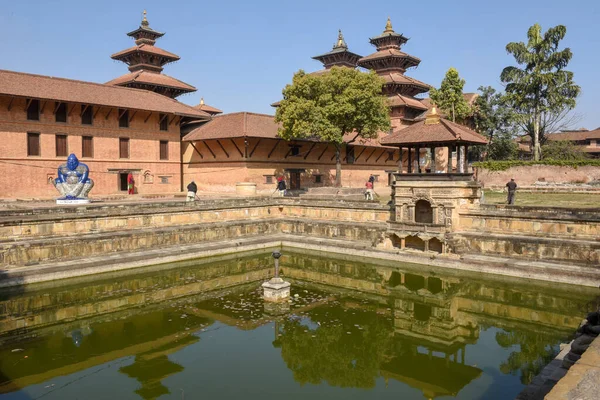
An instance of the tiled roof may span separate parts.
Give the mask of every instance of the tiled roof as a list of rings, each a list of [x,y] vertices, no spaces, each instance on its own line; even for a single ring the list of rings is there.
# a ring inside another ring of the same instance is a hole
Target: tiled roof
[[[118,59],[122,56],[130,53],[137,52],[141,52],[158,55],[164,57],[169,58],[173,60],[178,60],[181,58],[177,55],[169,52],[165,50],[151,45],[145,44],[139,44],[141,45],[134,46],[116,53],[111,56],[112,59]]]
[[[183,141],[192,141],[216,139],[229,139],[245,137],[275,139],[279,138],[277,134],[280,125],[274,121],[274,116],[270,115],[245,112],[237,112],[213,117],[212,120],[189,132],[183,139]],[[382,147],[380,141],[386,134],[381,132],[378,139],[368,139],[356,138],[356,133],[349,133],[344,135],[344,141],[357,145],[372,147]]]
[[[196,88],[184,82],[164,74],[142,70],[139,71],[131,72],[116,78],[106,83],[108,85],[123,85],[133,83],[138,83],[179,89],[188,92],[192,92],[197,90]]]
[[[195,106],[193,107],[196,109],[204,111],[210,114],[219,114],[223,112],[223,111],[219,109],[206,104],[202,104],[202,103]]]
[[[427,110],[427,106],[426,106],[418,99],[398,94],[393,95],[388,97],[391,106],[402,106],[402,105],[417,109],[423,110]]]
[[[438,123],[427,123],[427,120],[418,122],[394,133],[382,139],[382,144],[389,145],[409,145],[433,143],[444,144],[460,143],[475,144],[487,144],[488,142],[485,137],[466,127],[441,118]]]
[[[10,71],[0,70],[0,94],[4,95],[87,104],[112,107],[168,113],[184,116],[203,118],[208,118],[209,114],[162,95],[145,90],[136,89],[61,78]]]
[[[379,75],[388,83],[413,85],[421,87],[427,90],[431,89],[431,86],[418,80],[402,74],[394,72],[395,73],[390,73]]]
[[[561,140],[580,141],[592,139],[600,139],[600,129],[595,129],[597,130],[587,131],[588,130],[582,131],[583,130],[575,131],[571,131],[556,133],[551,133],[547,135],[548,140],[552,140],[557,141]]]
[[[400,57],[409,59],[413,60],[417,64],[419,64],[421,60],[418,58],[403,52],[401,50],[393,48],[381,50],[364,57],[359,60],[359,62],[372,60],[381,58],[396,57]]]

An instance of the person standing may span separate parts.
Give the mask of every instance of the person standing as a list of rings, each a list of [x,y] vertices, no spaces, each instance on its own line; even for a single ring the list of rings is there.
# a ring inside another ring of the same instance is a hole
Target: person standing
[[[515,198],[517,187],[517,185],[513,177],[506,185],[506,186],[508,190],[507,203],[512,206],[515,202]]]
[[[128,194],[131,195],[133,195],[135,190],[134,188],[134,184],[135,182],[132,173],[129,173],[127,179]]]
[[[278,193],[279,191],[279,196],[281,197],[285,196],[285,193],[287,188],[285,180],[283,176],[281,176],[276,180],[278,180],[277,187]]]
[[[186,200],[187,202],[191,202],[195,201],[197,190],[198,190],[195,181],[192,180],[190,184],[188,184],[187,189],[188,191]]]

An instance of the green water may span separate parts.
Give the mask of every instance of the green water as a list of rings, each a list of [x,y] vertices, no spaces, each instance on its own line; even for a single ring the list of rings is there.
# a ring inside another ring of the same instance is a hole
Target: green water
[[[292,301],[273,308],[263,303],[259,284],[272,274],[272,260],[269,253],[252,254],[213,261],[195,261],[15,289],[0,291],[0,399],[270,399],[279,396],[288,399],[421,399],[425,398],[512,399],[555,356],[560,342],[567,340],[591,306],[598,290],[463,274],[416,265],[376,264],[291,253],[283,249],[282,274],[292,285]]]

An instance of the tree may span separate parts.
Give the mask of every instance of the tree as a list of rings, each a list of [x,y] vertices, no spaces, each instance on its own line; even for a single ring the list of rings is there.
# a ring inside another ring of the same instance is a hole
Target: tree
[[[454,68],[450,68],[442,81],[440,89],[431,88],[430,93],[430,97],[434,104],[438,107],[445,113],[450,116],[453,122],[457,120],[463,120],[467,118],[471,112],[470,108],[463,95],[463,88],[465,84],[465,80],[460,78],[458,71]]]
[[[507,160],[516,158],[518,151],[518,146],[514,139],[516,132],[516,128],[514,122],[514,113],[511,108],[506,105],[503,94],[490,86],[484,87],[482,86],[478,88],[481,94],[476,99],[473,106],[473,117],[476,131],[487,137],[490,140],[488,146],[475,146],[471,148],[474,156],[480,159],[487,158],[495,160]]]
[[[518,42],[511,42],[506,47],[507,52],[514,56],[516,63],[524,67],[507,66],[502,72],[500,77],[502,82],[506,84],[506,101],[516,112],[517,117],[516,121],[532,138],[534,160],[541,160],[541,145],[545,140],[545,134],[552,129],[557,129],[563,122],[568,121],[568,114],[576,105],[576,98],[580,92],[580,87],[573,82],[573,73],[564,69],[572,58],[572,51],[568,48],[558,50],[559,44],[566,34],[566,27],[561,25],[548,29],[543,35],[540,25],[535,24],[527,31],[528,43]]]
[[[582,148],[571,141],[567,140],[559,140],[557,141],[548,141],[542,148],[542,153],[543,159],[566,160],[582,160],[588,158],[588,154],[584,152]]]
[[[303,138],[311,138],[335,144],[336,151],[336,186],[341,186],[341,152],[345,133],[355,133],[351,142],[357,138],[376,138],[379,131],[390,131],[389,107],[382,92],[384,81],[373,72],[365,73],[350,68],[334,67],[327,73],[318,75],[308,74],[301,70],[294,75],[292,84],[286,86],[283,91],[283,99],[276,111],[275,120],[281,123],[278,133],[279,137],[287,140]]]

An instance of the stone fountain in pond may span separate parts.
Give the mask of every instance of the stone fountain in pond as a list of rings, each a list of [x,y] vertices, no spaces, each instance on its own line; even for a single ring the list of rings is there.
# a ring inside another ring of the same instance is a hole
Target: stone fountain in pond
[[[274,251],[272,255],[274,259],[275,267],[275,276],[268,281],[262,284],[265,303],[287,303],[290,296],[290,283],[285,281],[279,277],[279,259],[282,254],[278,251]]]

